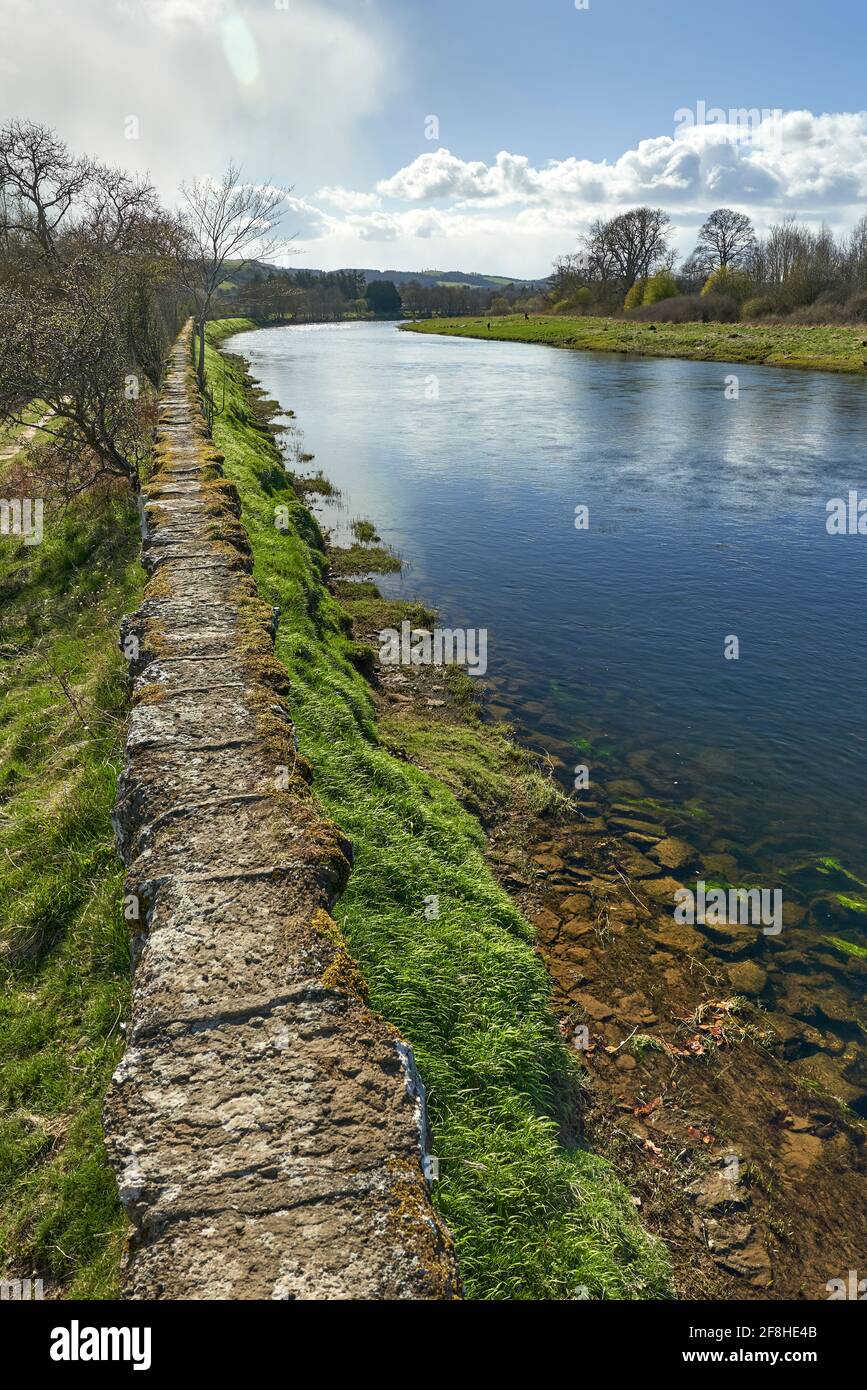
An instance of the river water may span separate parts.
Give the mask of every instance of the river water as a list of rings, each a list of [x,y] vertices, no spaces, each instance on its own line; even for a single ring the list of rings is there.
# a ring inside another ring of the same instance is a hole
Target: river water
[[[589,767],[591,783],[637,777],[645,794],[694,808],[753,870],[810,856],[832,856],[867,879],[867,723],[863,714],[867,664],[867,536],[827,534],[827,502],[854,489],[867,495],[867,381],[852,377],[725,364],[634,358],[404,333],[391,324],[348,324],[263,329],[235,340],[268,393],[296,411],[306,448],[342,496],[317,510],[339,543],[348,543],[350,521],[368,517],[405,562],[403,573],[379,581],[383,591],[422,598],[438,609],[444,625],[487,629],[489,694],[495,714],[509,714],[529,740],[551,753],[565,781],[579,762]],[[575,528],[578,506],[590,509],[587,529]],[[725,386],[731,372],[738,376],[738,399]]]

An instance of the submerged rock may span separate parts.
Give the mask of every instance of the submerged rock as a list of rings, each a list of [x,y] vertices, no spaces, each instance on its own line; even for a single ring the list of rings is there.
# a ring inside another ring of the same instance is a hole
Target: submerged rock
[[[752,961],[741,961],[728,966],[727,971],[731,983],[736,993],[751,996],[758,996],[762,994],[767,984],[767,972],[763,967]]]
[[[698,853],[695,848],[683,840],[675,837],[667,837],[656,844],[651,854],[663,867],[677,871],[695,863],[698,859]]]

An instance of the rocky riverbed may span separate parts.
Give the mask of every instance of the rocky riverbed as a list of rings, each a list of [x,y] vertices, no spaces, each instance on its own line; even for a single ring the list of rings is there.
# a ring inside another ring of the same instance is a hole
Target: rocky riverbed
[[[814,883],[802,865],[799,892],[785,901],[780,935],[767,935],[752,924],[680,923],[673,916],[674,894],[702,874],[736,874],[739,866],[725,847],[703,847],[683,811],[649,803],[639,783],[623,781],[608,785],[609,798],[584,803],[574,819],[553,829],[540,827],[529,849],[494,850],[503,880],[518,894],[537,928],[540,948],[551,974],[560,1026],[587,1068],[587,1108],[582,1120],[584,1137],[630,1171],[646,1221],[670,1243],[682,1297],[824,1298],[828,1280],[857,1265],[867,1231],[862,1197],[864,1169],[864,1057],[859,1013],[867,980],[867,960],[833,945],[833,898],[825,882]]]

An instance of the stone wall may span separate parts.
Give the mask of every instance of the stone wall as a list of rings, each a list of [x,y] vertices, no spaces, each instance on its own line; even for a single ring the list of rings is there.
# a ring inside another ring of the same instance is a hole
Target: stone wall
[[[135,694],[115,817],[119,849],[127,866],[126,901],[133,931],[134,993],[127,1048],[104,1107],[106,1140],[131,1228],[122,1281],[125,1298],[441,1299],[461,1296],[452,1241],[431,1206],[421,1163],[427,1143],[424,1092],[407,1043],[365,1005],[363,982],[328,911],[350,872],[351,846],[320,812],[308,788],[309,770],[298,752],[287,702],[289,677],[272,653],[277,615],[258,598],[237,496],[204,427],[189,365],[189,328],[174,347],[160,410],[155,474],[143,493],[143,562],[150,577],[143,604],[125,623],[121,643],[131,661]]]

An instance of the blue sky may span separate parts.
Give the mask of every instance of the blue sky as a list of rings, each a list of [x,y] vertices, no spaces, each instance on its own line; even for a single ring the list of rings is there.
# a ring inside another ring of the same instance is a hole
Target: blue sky
[[[725,0],[591,0],[587,11],[570,0],[123,0],[0,0],[0,86],[3,114],[47,121],[73,145],[113,162],[149,171],[166,199],[174,200],[179,180],[219,173],[232,156],[251,178],[293,185],[286,227],[297,234],[298,265],[460,268],[541,277],[593,219],[643,202],[664,206],[674,219],[678,249],[686,254],[706,213],[723,203],[747,210],[760,229],[792,213],[844,231],[867,209],[866,6],[863,0]],[[696,113],[684,127],[674,114],[680,109]],[[742,114],[783,111],[783,120]]]
[[[491,159],[502,148],[528,153],[534,163],[578,153],[593,159],[613,158],[648,135],[670,129],[672,110],[704,98],[709,106],[858,111],[867,102],[867,4],[860,0],[592,0],[588,12],[576,12],[572,0],[388,0],[383,9],[403,35],[414,69],[410,86],[379,130],[380,149],[402,163],[415,152],[413,126],[421,109],[439,112],[445,143],[465,158]]]

